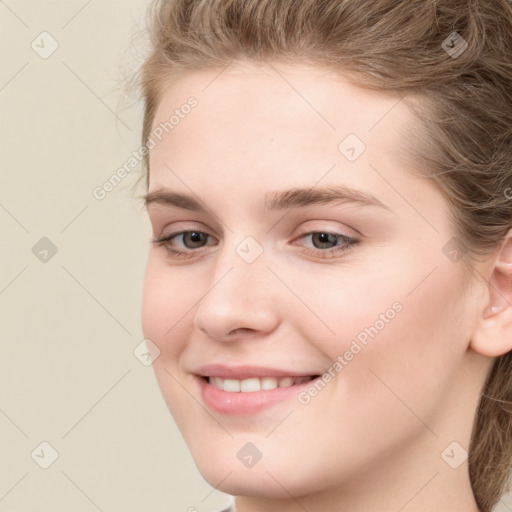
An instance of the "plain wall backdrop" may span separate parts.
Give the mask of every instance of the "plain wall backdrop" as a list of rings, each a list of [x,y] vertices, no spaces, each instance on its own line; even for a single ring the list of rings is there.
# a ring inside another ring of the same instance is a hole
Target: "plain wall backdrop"
[[[148,0],[0,0],[0,110],[1,171],[0,192],[0,229],[1,233],[0,298],[1,326],[0,363],[0,512],[50,511],[157,512],[214,512],[229,502],[229,498],[205,483],[197,470],[163,400],[151,367],[144,364],[140,315],[143,274],[150,235],[149,221],[132,191],[142,169],[127,162],[140,147],[142,105],[125,102],[119,88],[120,66],[125,64],[132,31],[142,21]],[[113,189],[101,195],[97,190],[126,163],[131,172]],[[512,497],[498,506],[498,512],[512,511]]]

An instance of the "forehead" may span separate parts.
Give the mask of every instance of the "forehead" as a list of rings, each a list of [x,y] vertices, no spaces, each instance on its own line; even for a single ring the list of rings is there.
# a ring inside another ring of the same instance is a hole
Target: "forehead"
[[[196,185],[214,181],[230,185],[242,180],[256,187],[272,177],[277,186],[312,185],[334,166],[336,179],[341,176],[346,183],[363,181],[372,171],[369,162],[382,164],[385,159],[397,167],[405,135],[414,119],[399,96],[364,89],[354,85],[341,75],[325,69],[302,64],[267,63],[259,66],[245,63],[233,63],[225,68],[189,72],[169,86],[161,97],[153,123],[153,133],[160,128],[161,138],[149,154],[150,171],[149,190],[166,183],[183,188],[176,176],[185,175]],[[183,108],[191,98],[195,100],[194,108]],[[168,120],[175,114],[171,128]]]
[[[311,138],[322,138],[333,135],[339,137],[349,130],[359,133],[364,138],[387,118],[387,125],[411,121],[410,113],[399,95],[364,89],[352,84],[342,75],[326,69],[303,64],[264,63],[260,65],[236,62],[224,68],[189,72],[171,84],[162,95],[153,122],[153,128],[168,120],[173,111],[192,97],[197,98],[198,106],[193,110],[194,130],[206,122],[216,121],[215,126],[210,126],[210,136],[215,129],[236,125],[238,132],[247,133],[258,128],[268,134],[285,131],[295,138],[300,135]],[[173,132],[185,131],[183,126],[192,124],[188,122],[174,127]]]

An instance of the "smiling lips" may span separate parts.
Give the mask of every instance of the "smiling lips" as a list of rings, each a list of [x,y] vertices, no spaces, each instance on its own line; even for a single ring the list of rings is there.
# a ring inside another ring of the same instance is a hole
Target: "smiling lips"
[[[220,413],[233,415],[246,414],[254,414],[274,404],[295,398],[298,392],[305,387],[314,379],[320,376],[319,374],[301,372],[293,373],[288,371],[269,368],[249,366],[228,366],[215,364],[204,366],[194,372],[198,379],[203,402],[211,409]]]

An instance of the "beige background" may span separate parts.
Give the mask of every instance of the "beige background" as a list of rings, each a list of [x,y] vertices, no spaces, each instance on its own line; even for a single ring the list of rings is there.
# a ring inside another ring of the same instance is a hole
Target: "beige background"
[[[0,35],[2,62],[0,73],[1,144],[0,227],[1,236],[0,303],[2,334],[0,349],[0,512],[47,511],[215,511],[230,500],[202,480],[162,399],[150,366],[144,366],[133,352],[143,339],[140,322],[142,280],[150,229],[143,210],[133,195],[133,187],[140,174],[140,165],[102,200],[95,199],[91,191],[105,182],[140,146],[141,106],[122,99],[118,85],[120,63],[125,62],[131,31],[142,19],[147,0],[42,0],[32,1],[0,0]],[[499,512],[512,511],[511,498],[499,505]],[[39,466],[52,462],[52,446],[59,456],[46,470]]]

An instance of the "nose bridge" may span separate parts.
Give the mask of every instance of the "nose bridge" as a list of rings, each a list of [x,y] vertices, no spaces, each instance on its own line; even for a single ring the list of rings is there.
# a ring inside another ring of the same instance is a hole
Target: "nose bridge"
[[[250,291],[257,292],[253,289],[257,283],[263,284],[268,278],[269,271],[266,267],[267,262],[267,255],[262,244],[251,235],[245,236],[240,242],[235,233],[231,233],[231,236],[227,236],[223,246],[216,257],[215,267],[212,273],[214,277],[214,282],[219,284],[221,288],[222,294],[226,293],[226,297],[230,294],[236,295],[240,294],[241,297],[250,297]],[[222,284],[219,280],[226,281]]]
[[[252,237],[246,237],[237,244],[227,239],[224,245],[216,254],[211,270],[211,279],[204,295],[200,300],[195,313],[195,323],[197,327],[206,332],[212,337],[220,340],[225,339],[234,331],[240,329],[247,329],[261,331],[266,331],[274,329],[278,319],[275,300],[271,300],[271,294],[269,286],[271,275],[267,267],[267,259],[262,245]]]

